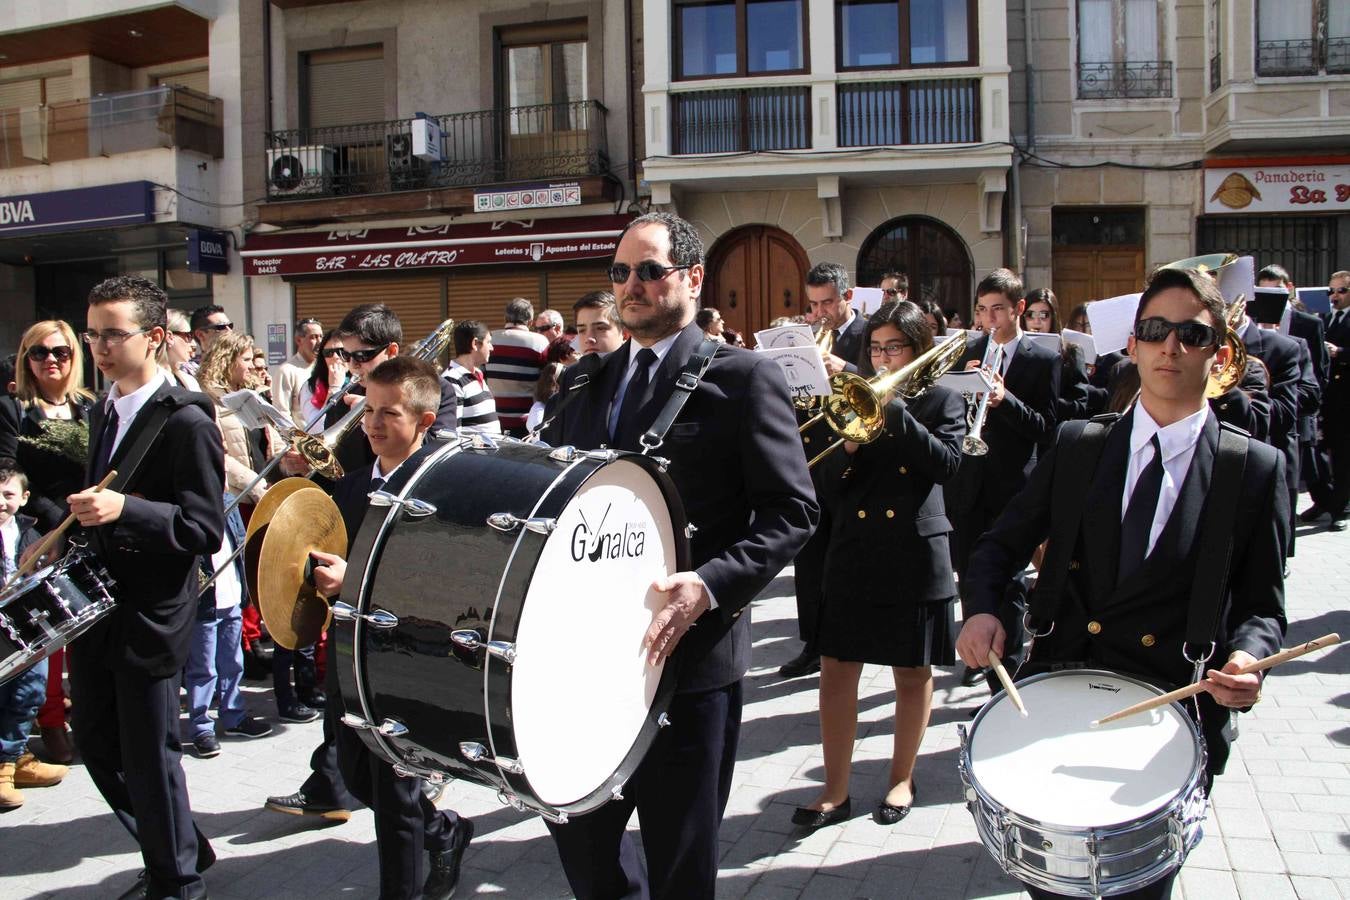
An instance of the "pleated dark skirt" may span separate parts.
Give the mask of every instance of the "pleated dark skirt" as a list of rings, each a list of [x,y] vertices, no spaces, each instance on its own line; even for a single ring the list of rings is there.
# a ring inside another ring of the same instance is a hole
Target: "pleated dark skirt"
[[[955,664],[955,598],[931,603],[912,603],[900,600],[844,598],[829,595],[827,590],[822,609],[818,644],[821,654],[844,661],[899,667],[948,666]]]

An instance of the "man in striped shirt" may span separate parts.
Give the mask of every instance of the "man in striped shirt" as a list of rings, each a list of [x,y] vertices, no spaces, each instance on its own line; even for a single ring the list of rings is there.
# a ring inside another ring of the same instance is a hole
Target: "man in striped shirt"
[[[460,435],[475,433],[500,435],[502,431],[495,402],[492,393],[487,386],[483,368],[493,353],[493,339],[486,326],[478,321],[468,320],[456,324],[453,337],[456,356],[442,376],[454,390],[458,405],[458,423]]]
[[[485,368],[488,389],[496,401],[501,430],[518,437],[526,435],[525,420],[533,401],[534,389],[545,360],[549,338],[530,329],[534,319],[534,308],[528,299],[518,297],[507,303],[504,329],[491,334],[494,349],[491,361]]]

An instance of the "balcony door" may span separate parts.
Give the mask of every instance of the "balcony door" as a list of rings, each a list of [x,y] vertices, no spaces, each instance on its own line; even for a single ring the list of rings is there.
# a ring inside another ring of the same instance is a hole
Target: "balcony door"
[[[752,225],[737,229],[722,236],[709,254],[701,304],[719,309],[728,329],[739,331],[749,344],[754,332],[765,328],[777,317],[801,315],[805,312],[804,284],[809,265],[806,253],[790,234],[772,226]]]
[[[569,173],[585,174],[589,157],[588,122],[587,22],[579,21],[504,29],[500,34],[500,59],[499,74],[506,180],[521,180]]]
[[[1137,208],[1105,208],[1089,209],[1057,208],[1052,211],[1052,285],[1060,304],[1061,316],[1078,304],[1140,291],[1144,280],[1144,211]]]

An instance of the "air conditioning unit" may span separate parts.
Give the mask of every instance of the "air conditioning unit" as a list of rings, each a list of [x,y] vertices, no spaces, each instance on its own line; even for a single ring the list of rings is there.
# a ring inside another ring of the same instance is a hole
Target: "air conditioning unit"
[[[335,151],[332,147],[316,145],[285,148],[268,149],[268,180],[271,196],[318,194],[328,193],[331,188]]]
[[[390,176],[390,187],[393,191],[419,189],[425,187],[428,171],[428,163],[414,155],[414,138],[411,132],[398,132],[386,135],[386,155],[387,165]]]

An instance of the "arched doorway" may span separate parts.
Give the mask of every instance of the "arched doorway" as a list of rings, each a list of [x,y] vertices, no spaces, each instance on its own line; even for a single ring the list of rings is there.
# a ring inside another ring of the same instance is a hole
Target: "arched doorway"
[[[910,282],[909,299],[933,299],[946,310],[956,309],[969,322],[973,285],[973,264],[968,247],[958,234],[940,221],[925,216],[908,216],[891,220],[873,231],[863,243],[856,266],[856,282],[862,286],[876,286],[884,272],[894,270],[907,274]]]
[[[790,234],[772,226],[752,225],[736,229],[722,236],[708,254],[707,273],[701,299],[702,305],[718,308],[728,328],[739,331],[751,346],[755,331],[768,327],[769,323],[780,316],[793,316],[805,313],[804,280],[810,267],[805,252]]]

